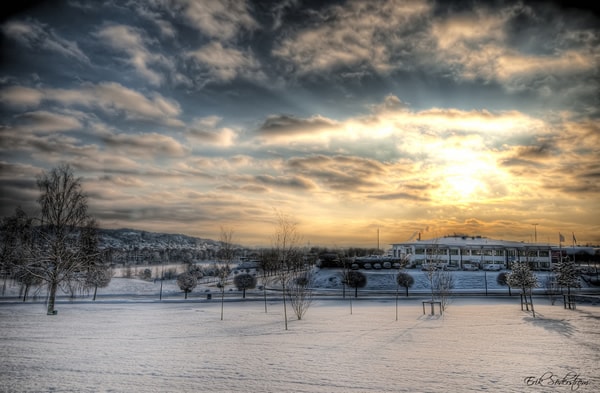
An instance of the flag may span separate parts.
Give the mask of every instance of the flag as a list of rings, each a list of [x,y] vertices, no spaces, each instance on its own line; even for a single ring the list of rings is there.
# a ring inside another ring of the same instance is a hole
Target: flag
[[[575,238],[574,231],[572,235],[573,243],[576,244],[577,243],[576,236]]]
[[[565,240],[564,236],[560,233],[559,234],[559,242],[564,242]]]

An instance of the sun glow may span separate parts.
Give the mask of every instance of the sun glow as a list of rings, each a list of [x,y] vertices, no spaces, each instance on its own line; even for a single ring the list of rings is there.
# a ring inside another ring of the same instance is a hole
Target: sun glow
[[[490,197],[492,191],[490,185],[498,173],[498,169],[493,161],[485,155],[469,149],[446,149],[444,154],[440,154],[439,170],[435,171],[433,175],[435,183],[439,185],[436,193],[433,195],[434,199],[443,204],[466,204],[474,202],[480,202]]]
[[[446,201],[467,202],[478,199],[483,195],[487,193],[487,188],[483,182],[478,178],[479,174],[475,173],[463,173],[459,172],[453,173],[453,170],[449,170],[440,191],[440,193]]]

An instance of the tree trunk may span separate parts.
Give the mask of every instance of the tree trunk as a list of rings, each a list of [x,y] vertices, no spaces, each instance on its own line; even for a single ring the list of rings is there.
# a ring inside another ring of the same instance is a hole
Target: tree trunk
[[[282,285],[283,292],[283,298],[284,312],[285,328],[286,332],[288,330],[287,313],[286,296],[285,285],[285,281]]]
[[[221,289],[221,308],[221,320],[223,320],[224,308],[224,293],[225,289],[224,284]]]
[[[95,301],[96,300],[97,288],[99,286],[95,285],[94,290],[93,301]]]
[[[186,301],[188,296],[188,291],[187,290],[185,291],[184,292],[185,295],[184,298]]]
[[[406,297],[410,296],[409,295],[408,289],[410,289],[407,287],[409,286],[405,287],[406,291]]]
[[[357,298],[358,289],[358,285],[356,288],[355,286],[355,298]]]
[[[54,308],[55,304],[56,290],[57,292],[58,283],[54,280],[52,280],[50,284],[47,311],[47,315],[54,315],[56,314],[56,310]]]
[[[243,288],[243,299],[245,299],[246,289],[247,288]]]
[[[264,303],[265,313],[267,313],[267,303],[266,286],[266,281],[264,285],[263,284],[263,289]]]

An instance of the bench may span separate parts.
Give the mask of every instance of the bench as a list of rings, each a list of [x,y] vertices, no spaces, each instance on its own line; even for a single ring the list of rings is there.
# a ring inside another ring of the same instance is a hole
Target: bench
[[[424,314],[426,314],[425,308],[425,304],[429,304],[431,308],[431,314],[429,315],[435,315],[435,305],[437,304],[439,308],[439,312],[440,316],[443,312],[442,311],[442,302],[440,301],[434,301],[429,300],[425,301],[422,301],[423,313]]]

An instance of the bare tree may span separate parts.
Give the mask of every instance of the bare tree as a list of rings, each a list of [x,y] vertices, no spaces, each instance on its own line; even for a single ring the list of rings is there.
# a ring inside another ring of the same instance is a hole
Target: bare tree
[[[557,297],[559,293],[559,286],[557,282],[556,275],[552,274],[545,277],[543,281],[543,285],[545,290],[545,293],[548,297],[552,305],[554,305]]]
[[[301,320],[309,308],[312,303],[312,274],[308,271],[293,274],[288,284],[288,294],[292,308],[298,320]]]
[[[81,229],[81,244],[84,254],[89,255],[88,271],[82,283],[83,288],[94,288],[93,300],[95,301],[98,287],[102,288],[108,286],[112,278],[112,271],[108,262],[103,259],[98,247],[99,242],[98,225],[94,219],[90,219],[85,227]]]
[[[247,289],[251,289],[256,287],[257,280],[255,276],[247,273],[242,273],[244,274],[239,274],[235,276],[233,282],[237,289],[243,291],[243,298],[245,298],[246,292]]]
[[[261,250],[261,257],[259,265],[261,272],[260,276],[262,285],[263,293],[265,314],[268,312],[267,305],[267,285],[269,282],[269,278],[276,269],[277,265],[277,255],[273,249]]]
[[[233,240],[234,233],[233,229],[221,227],[219,239],[220,247],[218,254],[220,263],[216,268],[216,273],[218,280],[218,286],[221,290],[221,320],[223,320],[224,308],[224,296],[226,284],[231,271],[231,265],[235,256],[235,252]]]
[[[435,292],[439,299],[441,303],[441,307],[444,312],[450,301],[450,297],[452,293],[454,286],[454,277],[451,271],[441,269],[435,270],[433,285],[434,283]]]
[[[452,272],[444,270],[443,266],[446,264],[442,262],[445,252],[437,243],[436,239],[431,249],[427,249],[428,258],[424,263],[423,268],[429,284],[431,292],[431,301],[434,302],[438,298],[443,311],[448,305],[454,284],[454,278]]]
[[[47,311],[48,315],[56,315],[55,300],[57,291],[60,285],[66,285],[84,279],[90,267],[98,256],[99,251],[90,249],[82,239],[84,232],[82,228],[92,225],[93,221],[88,213],[87,197],[82,190],[81,179],[74,176],[73,171],[69,165],[62,165],[47,172],[42,173],[36,181],[41,194],[38,200],[41,210],[39,224],[33,234],[33,246],[28,251],[28,262],[24,267],[31,273],[37,276],[48,284],[48,300]]]
[[[277,211],[277,222],[274,234],[272,238],[272,246],[273,252],[277,259],[277,272],[278,280],[282,288],[282,292],[284,311],[285,330],[288,330],[286,294],[286,286],[292,274],[300,268],[302,264],[302,257],[299,246],[301,240],[297,230],[297,224],[292,218]]]
[[[96,301],[97,289],[107,287],[112,279],[113,273],[112,269],[108,268],[104,268],[94,269],[89,272],[86,278],[86,286],[89,288],[94,288],[93,301]]]

